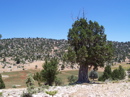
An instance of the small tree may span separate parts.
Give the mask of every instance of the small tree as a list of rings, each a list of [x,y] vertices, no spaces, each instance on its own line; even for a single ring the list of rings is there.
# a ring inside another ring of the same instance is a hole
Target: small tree
[[[97,78],[98,78],[98,73],[94,70],[92,70],[89,74],[89,78],[93,79],[93,80]]]
[[[39,86],[41,86],[42,78],[41,72],[36,72],[33,77],[35,81],[36,80],[37,81]]]
[[[45,82],[48,82],[46,83],[50,85],[51,86],[52,86],[54,81],[55,81],[56,77],[56,75],[59,73],[58,68],[58,62],[56,58],[54,58],[49,61],[51,62],[49,62],[46,60],[43,66],[44,69],[41,71],[42,77]]]
[[[6,88],[5,87],[5,85],[2,79],[1,73],[0,75],[0,89]]]
[[[120,64],[118,71],[119,69],[119,78],[120,80],[125,78],[126,74],[125,75],[125,70],[123,69],[121,65]]]
[[[99,76],[99,81],[105,81],[107,79],[111,78],[112,71],[111,70],[111,66],[109,65],[108,64],[105,68],[105,69],[102,76],[100,78]]]
[[[112,76],[113,81],[114,80],[118,80],[119,78],[119,71],[120,70],[116,69],[114,71],[113,69]]]
[[[33,94],[34,92],[34,84],[35,80],[33,78],[32,74],[29,74],[26,80],[26,84],[28,88],[27,87],[28,93],[29,93]]]

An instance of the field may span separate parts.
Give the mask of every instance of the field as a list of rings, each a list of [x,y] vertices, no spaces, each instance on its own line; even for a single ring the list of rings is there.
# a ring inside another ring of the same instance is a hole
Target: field
[[[33,73],[38,72],[38,70],[25,70],[23,71],[8,72],[1,73],[3,74],[1,75],[5,75],[10,77],[3,78],[4,82],[5,82],[6,88],[12,88],[14,84],[15,85],[19,88],[27,87],[26,86],[25,82],[28,74],[30,73],[35,74]],[[62,80],[65,85],[68,84],[67,77],[71,75],[79,76],[78,75],[78,70],[73,70],[69,71],[63,71],[57,76],[62,79]],[[99,76],[100,75],[103,73],[99,72]],[[38,84],[36,83],[35,83],[36,85]]]
[[[37,69],[32,69],[34,70],[31,69],[29,70],[18,71],[6,72],[2,73],[3,76],[7,76],[5,77],[3,77],[4,83],[5,81],[6,88],[12,88],[14,84],[15,85],[16,85],[17,88],[21,88],[26,87],[25,81],[26,81],[27,76],[29,73],[34,74],[35,72],[39,72],[41,70]],[[68,76],[73,75],[78,76],[78,70],[67,70],[65,71],[61,71],[60,75],[59,73],[58,76],[60,78],[61,78],[65,86],[66,85],[68,84],[68,79],[67,81]],[[129,67],[130,69],[130,64],[118,64],[113,66],[112,65],[112,70],[118,68],[119,65],[123,65],[122,66],[126,71]],[[102,73],[103,71],[99,69],[98,74],[100,75],[98,76],[102,75]],[[35,84],[37,85],[37,81]]]

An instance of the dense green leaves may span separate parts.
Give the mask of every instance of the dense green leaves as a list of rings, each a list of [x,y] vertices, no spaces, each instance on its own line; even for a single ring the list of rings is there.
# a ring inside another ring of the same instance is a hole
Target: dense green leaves
[[[5,87],[5,85],[2,78],[1,73],[0,76],[0,89],[6,88]]]
[[[93,80],[97,78],[98,78],[98,75],[97,71],[93,70],[89,73],[89,78],[93,79]]]
[[[96,70],[98,66],[104,66],[105,61],[106,62],[110,62],[113,56],[112,44],[108,42],[107,43],[106,35],[104,33],[105,30],[103,26],[98,24],[98,22],[87,21],[85,18],[81,18],[74,22],[71,29],[69,29],[68,38],[68,43],[70,44],[71,50],[69,47],[68,54],[68,59],[71,63],[75,62],[79,64],[81,68],[80,68],[79,72],[79,76],[78,83],[86,82],[90,82],[88,80],[88,66],[93,66],[94,68],[94,70]]]
[[[117,80],[121,80],[125,78],[125,75],[126,77],[125,70],[121,67],[123,66],[119,66],[119,68],[118,69],[114,69],[112,72],[111,69],[110,65],[107,65],[105,68],[105,69],[102,76],[100,76],[98,80],[100,81],[104,81],[108,79]]]
[[[57,59],[54,58],[49,61],[51,62],[49,62],[46,60],[43,66],[43,70],[41,71],[42,77],[45,82],[51,86],[52,86],[54,81],[55,81],[57,73],[58,74],[59,73],[58,68],[58,63]]]
[[[72,50],[75,55],[76,53],[76,62],[78,63],[83,62],[88,64],[85,65],[93,65],[98,64],[98,66],[103,66],[104,62],[111,60],[113,54],[112,51],[113,51],[112,48],[112,44],[108,43],[106,40],[106,35],[104,33],[104,27],[99,25],[98,22],[93,22],[91,21],[87,22],[87,20],[83,18],[82,18],[78,20],[73,24],[71,29],[69,29],[68,38],[68,43],[72,46],[73,50]],[[70,59],[72,58],[67,58]],[[71,59],[70,61],[72,61]]]

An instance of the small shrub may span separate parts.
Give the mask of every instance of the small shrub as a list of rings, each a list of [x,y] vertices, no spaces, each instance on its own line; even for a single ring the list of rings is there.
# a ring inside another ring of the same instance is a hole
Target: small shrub
[[[60,79],[62,78],[56,78],[54,82],[56,86],[59,86],[63,84],[62,80]]]
[[[23,91],[23,95],[22,93],[21,97],[33,97],[32,94],[28,93],[24,93]]]
[[[57,92],[58,91],[47,91],[45,92],[53,97]]]
[[[64,70],[65,66],[63,64],[61,67],[61,70]]]
[[[89,74],[89,78],[93,79],[93,80],[97,78],[98,78],[98,73],[96,71],[92,70]]]
[[[119,69],[119,79],[121,80],[125,78],[126,74],[124,69],[123,69],[121,65],[120,64],[118,71]]]
[[[12,87],[13,88],[17,88],[14,84]]]
[[[4,96],[3,95],[2,91],[1,93],[0,91],[0,97]]]
[[[68,80],[69,84],[76,82],[77,78],[76,76],[72,75],[68,77]]]

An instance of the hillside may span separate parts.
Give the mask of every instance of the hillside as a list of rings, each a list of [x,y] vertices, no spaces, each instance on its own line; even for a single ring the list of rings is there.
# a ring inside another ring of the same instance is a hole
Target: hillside
[[[27,62],[33,62],[35,60],[43,60],[47,58],[50,58],[55,56],[59,58],[60,60],[62,56],[63,55],[65,50],[67,50],[67,47],[68,45],[66,40],[57,40],[53,39],[37,38],[13,38],[11,39],[6,39],[0,40],[0,57],[3,58],[3,61],[6,60],[7,57],[11,57],[11,59],[15,61],[20,60],[20,62],[24,63]]]
[[[62,57],[66,50],[67,51],[68,46],[67,41],[68,40],[58,40],[54,39],[38,38],[14,38],[10,39],[1,39],[0,42],[0,58],[1,62],[5,62],[11,63],[9,62],[13,61],[12,64],[19,63],[19,62],[24,64],[30,62],[32,62],[38,60],[42,60],[48,59],[52,57],[56,57],[60,60],[62,60]],[[113,44],[114,52],[114,58],[113,62],[125,62],[125,59],[130,57],[128,57],[128,56],[130,52],[130,42],[117,42],[113,41],[112,44]],[[7,61],[7,60],[11,60],[12,61]]]

